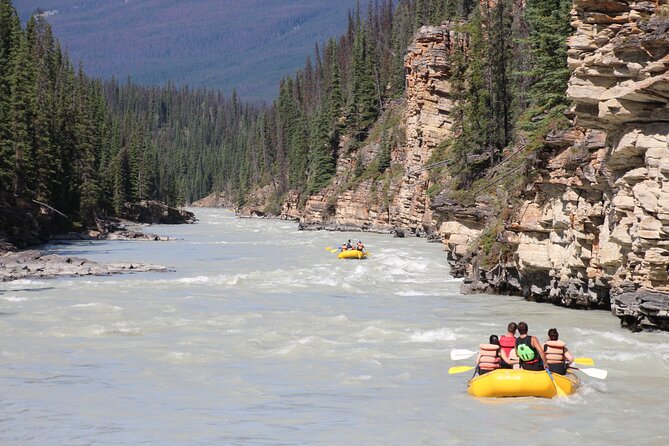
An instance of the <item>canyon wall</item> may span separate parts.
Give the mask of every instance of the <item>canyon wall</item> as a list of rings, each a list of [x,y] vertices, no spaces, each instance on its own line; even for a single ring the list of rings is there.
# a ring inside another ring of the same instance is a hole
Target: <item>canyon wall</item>
[[[416,36],[405,59],[407,94],[406,102],[390,104],[372,132],[367,144],[350,150],[350,141],[343,141],[337,165],[337,174],[332,184],[319,193],[308,197],[304,209],[299,206],[300,196],[295,193],[290,194],[282,210],[283,217],[300,219],[301,228],[359,229],[403,234],[428,235],[434,233],[435,224],[428,199],[429,174],[425,167],[437,145],[450,135],[452,101],[450,96],[449,69],[448,61],[453,45],[457,44],[457,34],[449,31],[448,24],[437,27],[423,27]],[[391,150],[391,167],[381,176],[364,170],[363,166],[371,166],[378,157],[384,130],[388,134],[394,131],[394,140],[399,141]]]
[[[573,34],[569,39],[568,63],[572,73],[567,92],[574,104],[568,115],[572,127],[546,135],[544,146],[537,151],[532,170],[523,173],[528,179],[525,189],[504,192],[510,197],[493,197],[499,202],[508,198],[510,204],[501,210],[491,204],[490,194],[479,196],[475,205],[457,203],[445,192],[431,199],[429,165],[433,152],[451,133],[453,103],[449,78],[449,56],[455,45],[462,45],[464,40],[447,25],[421,28],[405,59],[407,90],[406,101],[389,104],[364,145],[342,140],[335,178],[330,186],[308,198],[291,191],[281,207],[281,217],[299,220],[301,228],[352,229],[425,235],[443,241],[454,275],[466,277],[462,291],[509,293],[568,307],[609,309],[633,330],[647,327],[669,329],[669,5],[669,1],[575,0],[572,15]],[[383,135],[393,134],[391,167],[382,174],[370,171],[381,150]],[[481,245],[495,244],[494,261]]]
[[[569,38],[569,66],[572,72],[567,93],[573,101],[574,125],[566,131],[554,132],[546,137],[546,161],[534,172],[521,200],[497,237],[497,242],[505,244],[509,252],[487,271],[477,266],[477,255],[455,256],[457,266],[468,277],[465,289],[517,293],[530,299],[581,308],[610,308],[623,324],[635,329],[646,327],[669,329],[669,17],[667,2],[575,0],[572,15],[573,36]],[[445,234],[445,242],[466,240],[456,229],[455,233]],[[466,250],[458,243],[449,243],[449,249]],[[469,240],[477,234],[470,231]]]

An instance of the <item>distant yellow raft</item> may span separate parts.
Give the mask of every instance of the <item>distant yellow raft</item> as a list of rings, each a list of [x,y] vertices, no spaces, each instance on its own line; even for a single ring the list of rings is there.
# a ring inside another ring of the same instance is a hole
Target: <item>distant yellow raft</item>
[[[364,252],[357,250],[346,250],[348,251],[343,251],[338,254],[338,258],[341,259],[362,259],[367,257],[367,256],[366,252]]]
[[[502,369],[498,369],[472,379],[469,383],[468,392],[472,396],[497,398],[502,397],[535,397],[552,398],[557,395],[556,389],[547,372],[543,371],[534,371]],[[579,378],[568,370],[567,375],[552,374],[556,384],[568,395],[573,394],[580,384]]]

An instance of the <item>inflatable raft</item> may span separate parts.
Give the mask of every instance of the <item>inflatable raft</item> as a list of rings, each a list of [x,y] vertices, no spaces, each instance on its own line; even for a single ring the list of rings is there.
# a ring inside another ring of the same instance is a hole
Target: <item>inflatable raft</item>
[[[362,259],[367,257],[367,253],[357,250],[346,250],[348,251],[343,251],[338,254],[338,258],[341,259]]]
[[[502,369],[498,369],[472,379],[469,383],[468,394],[479,397],[535,397],[552,398],[557,395],[557,391],[548,373],[544,371],[534,371]],[[567,375],[552,374],[556,384],[568,395],[573,394],[580,384],[579,378],[571,372],[567,372]]]

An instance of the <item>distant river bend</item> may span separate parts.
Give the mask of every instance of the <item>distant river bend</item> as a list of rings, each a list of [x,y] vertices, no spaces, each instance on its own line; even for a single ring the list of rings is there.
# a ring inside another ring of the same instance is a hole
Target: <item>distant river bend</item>
[[[104,261],[130,260],[167,265],[177,272],[0,283],[0,445],[429,445],[458,444],[495,445],[519,439],[518,420],[525,422],[524,432],[543,445],[669,444],[665,427],[669,404],[669,333],[631,333],[618,327],[618,320],[605,312],[576,311],[505,296],[459,296],[459,282],[450,277],[442,246],[419,239],[397,239],[384,235],[297,231],[294,223],[266,220],[239,220],[227,211],[199,209],[195,225],[153,227],[151,231],[179,238],[173,242],[100,242],[50,246],[52,252]],[[491,333],[500,334],[509,320],[527,320],[533,333],[542,337],[548,328],[556,327],[576,355],[594,357],[596,366],[610,371],[606,382],[587,378],[578,394],[565,400],[477,400],[466,395],[467,374],[448,376],[451,348],[473,349]],[[341,261],[323,249],[349,239],[363,238],[373,256],[366,261]]]

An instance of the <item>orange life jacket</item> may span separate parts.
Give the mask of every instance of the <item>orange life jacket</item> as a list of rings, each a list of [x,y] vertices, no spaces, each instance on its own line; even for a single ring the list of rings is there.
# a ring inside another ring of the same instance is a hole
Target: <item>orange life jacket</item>
[[[546,357],[548,364],[558,364],[566,362],[565,352],[566,346],[564,342],[560,340],[556,341],[547,340],[544,345],[544,350],[546,354]]]
[[[500,360],[498,353],[500,346],[493,344],[480,344],[479,357],[479,363],[478,365],[481,370],[494,370],[500,367]]]

